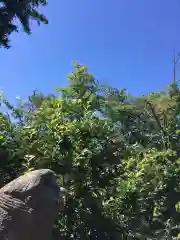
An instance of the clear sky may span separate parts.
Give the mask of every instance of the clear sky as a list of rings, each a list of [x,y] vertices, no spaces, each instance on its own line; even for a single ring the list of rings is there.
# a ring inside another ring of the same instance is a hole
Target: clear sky
[[[0,67],[1,73],[0,88],[4,89],[6,95],[12,101],[17,95],[25,99],[31,93],[32,89],[39,89],[46,93],[50,93],[58,85],[62,85],[66,84],[66,76],[72,69],[72,61],[77,59],[80,63],[88,65],[90,71],[93,72],[96,78],[103,83],[109,83],[116,87],[124,88],[128,88],[131,93],[136,94],[163,89],[172,80],[172,65],[173,49],[176,44],[177,50],[180,50],[180,0],[49,0],[49,5],[43,11],[49,19],[49,25],[38,27],[34,25],[32,29],[33,33],[30,37],[22,33],[13,35],[10,50],[0,49],[1,61]]]

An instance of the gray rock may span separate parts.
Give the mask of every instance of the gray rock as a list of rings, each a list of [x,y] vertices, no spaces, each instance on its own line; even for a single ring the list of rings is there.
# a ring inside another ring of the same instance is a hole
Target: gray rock
[[[63,189],[58,186],[54,172],[48,169],[42,169],[33,171],[14,180],[0,189],[0,240],[45,240],[51,239],[51,233],[54,221],[57,213],[61,204],[62,197],[63,193]]]

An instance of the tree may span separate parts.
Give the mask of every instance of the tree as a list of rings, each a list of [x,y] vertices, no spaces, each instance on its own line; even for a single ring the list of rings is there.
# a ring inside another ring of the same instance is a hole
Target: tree
[[[24,171],[40,168],[51,168],[57,173],[59,182],[68,190],[65,210],[59,216],[54,226],[54,239],[114,239],[120,240],[133,239],[137,240],[168,239],[178,239],[180,232],[179,222],[180,218],[180,141],[180,90],[175,80],[165,91],[152,93],[142,96],[135,97],[128,95],[125,90],[101,85],[88,70],[85,66],[75,63],[74,70],[68,76],[69,86],[56,88],[57,93],[46,96],[41,93],[34,91],[27,102],[22,102],[19,98],[17,106],[13,106],[1,95],[1,100],[9,109],[12,115],[0,114],[0,124],[1,128],[0,145],[0,151],[6,160],[1,162],[0,169],[2,178],[0,184],[4,184]]]
[[[31,33],[30,22],[31,19],[36,21],[38,24],[43,23],[47,24],[49,22],[48,21],[45,16],[39,13],[37,9],[38,9],[38,7],[47,5],[47,0],[20,0],[22,1],[16,0],[1,0],[0,9],[0,46],[3,47],[8,48],[10,47],[9,42],[9,36],[14,32],[18,32],[19,30],[18,25],[19,24],[14,21],[18,20],[22,26],[24,31],[28,34],[30,34]]]
[[[68,237],[68,239],[81,238],[85,237],[87,239],[96,238],[101,239],[118,238],[120,227],[104,212],[103,207],[104,202],[109,200],[110,192],[113,191],[113,180],[119,171],[117,166],[121,163],[120,153],[115,143],[108,137],[115,135],[112,124],[106,119],[100,119],[96,114],[100,108],[99,99],[97,94],[98,88],[97,82],[84,66],[76,64],[75,69],[69,76],[70,85],[65,88],[59,88],[60,96],[58,97],[45,98],[42,103],[37,109],[31,108],[28,121],[24,126],[19,128],[20,139],[24,139],[20,146],[25,150],[26,155],[30,156],[26,164],[28,168],[36,168],[47,167],[56,171],[56,173],[63,176],[63,183],[70,193],[67,199],[67,207],[64,213],[60,218],[55,228],[56,237]]]

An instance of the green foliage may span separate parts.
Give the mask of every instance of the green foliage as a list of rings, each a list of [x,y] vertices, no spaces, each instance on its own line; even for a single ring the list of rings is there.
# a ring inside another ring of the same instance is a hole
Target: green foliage
[[[85,66],[75,63],[74,71],[68,75],[69,86],[56,88],[56,94],[45,96],[41,93],[34,91],[27,102],[23,102],[19,99],[16,107],[12,106],[5,98],[1,97],[2,104],[6,105],[13,116],[1,114],[0,119],[1,132],[0,139],[0,154],[5,156],[0,166],[2,185],[18,175],[33,169],[42,168],[52,168],[59,177],[59,182],[69,191],[66,200],[66,206],[63,212],[59,213],[58,218],[54,226],[53,239],[129,239],[178,239],[180,232],[180,132],[180,92],[177,84],[173,83],[166,91],[135,97],[128,95],[126,91],[102,85],[95,79]]]
[[[14,32],[18,32],[18,23],[15,24],[14,19],[18,20],[22,26],[24,31],[28,34],[32,33],[31,32],[30,24],[30,20],[35,20],[38,24],[43,23],[47,24],[49,22],[48,21],[45,16],[38,12],[38,7],[47,5],[47,0],[26,0],[22,1],[16,0],[1,0],[0,3],[0,19],[1,23],[0,30],[0,46],[7,48],[9,48],[9,36]]]

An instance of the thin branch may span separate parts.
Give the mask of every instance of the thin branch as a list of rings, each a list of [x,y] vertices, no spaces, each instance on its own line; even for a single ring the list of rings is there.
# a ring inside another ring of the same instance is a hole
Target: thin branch
[[[173,64],[173,81],[176,82],[177,81],[176,76],[176,70],[177,64],[179,60],[180,56],[180,52],[179,51],[177,55],[176,56],[175,49],[174,47],[174,51]]]
[[[158,117],[155,112],[154,108],[151,103],[150,101],[146,101],[150,108],[153,116],[157,123],[159,127],[162,131],[164,130],[160,122]]]

